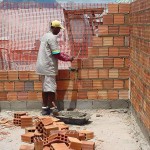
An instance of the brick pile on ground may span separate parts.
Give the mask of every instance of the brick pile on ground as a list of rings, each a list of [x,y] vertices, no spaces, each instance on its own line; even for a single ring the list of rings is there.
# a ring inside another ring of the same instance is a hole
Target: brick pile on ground
[[[89,141],[94,138],[94,134],[92,131],[86,130],[82,130],[78,131],[74,130],[69,130],[69,125],[68,125],[56,118],[51,116],[39,116],[35,118],[31,116],[24,112],[16,112],[14,115],[14,119],[13,121],[15,125],[20,126],[20,127],[25,129],[25,133],[21,135],[21,138],[22,142],[28,143],[28,145],[21,145],[19,150],[94,150],[95,148],[95,144],[93,141]]]

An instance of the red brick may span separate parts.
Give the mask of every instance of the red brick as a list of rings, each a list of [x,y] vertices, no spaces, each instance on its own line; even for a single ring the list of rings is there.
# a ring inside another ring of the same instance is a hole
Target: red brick
[[[108,4],[108,13],[118,13],[118,4]]]
[[[51,150],[50,147],[46,146],[42,149],[45,150]]]
[[[130,11],[130,4],[119,4],[119,13],[129,13]]]
[[[115,14],[114,17],[114,24],[124,24],[125,20],[124,15],[119,14]]]
[[[83,69],[79,70],[79,71],[78,75],[79,79],[86,79],[90,76],[88,76],[89,72],[88,74],[88,69]]]
[[[98,69],[89,69],[89,78],[98,78],[99,76],[99,74]]]
[[[87,89],[91,89],[92,87],[92,80],[79,80],[78,83],[78,89],[80,90]]]
[[[66,131],[65,135],[71,137],[73,137],[79,139],[79,132],[75,130],[70,130]]]
[[[129,58],[125,58],[125,67],[129,67],[130,66],[130,62]]]
[[[98,94],[97,90],[95,91],[88,91],[87,94],[88,99],[97,99],[98,98]]]
[[[127,89],[129,89],[129,80],[125,80],[124,88]]]
[[[12,100],[17,100],[17,92],[8,92],[7,97],[7,99],[11,101]]]
[[[37,92],[33,91],[28,91],[28,100],[37,100]]]
[[[3,80],[1,81],[6,80],[8,79],[8,75],[7,71],[0,71],[0,80]]]
[[[0,91],[4,91],[4,82],[0,82]]]
[[[79,90],[77,95],[78,99],[87,99],[87,91],[81,91]]]
[[[86,138],[86,140],[89,140],[94,138],[94,132],[93,132],[89,130],[82,130],[78,132],[81,133],[85,134]]]
[[[34,71],[29,71],[29,80],[39,80],[39,75],[35,73],[37,72]]]
[[[123,89],[124,85],[124,81],[122,80],[116,80],[118,79],[114,80],[114,89]]]
[[[14,91],[14,82],[4,82],[4,87],[5,91]]]
[[[90,149],[91,150],[95,150],[95,142],[91,141],[82,141],[82,150],[86,150]]]
[[[7,100],[7,92],[0,92],[0,101],[2,101]]]
[[[79,133],[79,140],[81,141],[84,140],[82,141],[86,140],[85,134],[81,133]]]
[[[114,59],[112,58],[104,58],[103,63],[103,67],[114,67]]]
[[[88,47],[88,56],[89,58],[92,57],[100,55],[99,54],[99,48],[97,47]]]
[[[108,99],[108,94],[106,90],[102,90],[98,91],[98,99],[103,100],[104,99]]]
[[[109,27],[108,31],[109,29],[108,33],[111,34],[118,35],[119,29],[119,27],[117,26],[109,26]]]
[[[28,132],[30,133],[26,133],[22,135],[21,134],[21,138],[22,142],[33,143],[34,133]]]
[[[88,68],[92,68],[93,66],[93,60],[91,59],[83,59],[82,62],[82,67],[83,69]]]
[[[43,146],[43,143],[44,143],[41,137],[36,137],[34,138],[34,150],[50,150],[50,146],[49,149],[48,148],[46,148]],[[43,147],[44,147],[44,148]]]
[[[112,89],[114,86],[113,80],[103,80],[103,88],[106,89]]]
[[[18,82],[20,81],[16,82],[15,83],[15,91],[23,91],[24,89],[24,85],[25,87],[24,82]]]
[[[102,81],[98,79],[99,80],[93,80],[93,89],[98,89],[96,90],[101,89],[103,88]]]
[[[113,37],[103,37],[103,46],[113,46]]]
[[[18,80],[18,71],[8,71],[8,80]]]
[[[118,78],[118,69],[110,69],[109,72],[109,78]]]
[[[119,51],[119,56],[129,56],[130,52],[130,48],[120,48]]]
[[[38,81],[34,81],[34,90],[38,90],[36,91],[41,90],[42,90],[42,82]]]
[[[119,78],[129,78],[129,70],[127,69],[119,69]]]
[[[129,14],[126,14],[125,17],[125,24],[129,24],[130,23],[129,20],[130,19]]]
[[[106,47],[100,47],[99,50],[99,56],[108,56],[108,48]]]
[[[28,93],[26,92],[18,92],[17,95],[17,100],[27,100],[28,98]]]
[[[42,100],[42,92],[37,92],[37,100]]]
[[[17,72],[19,73],[19,79],[22,80],[28,80],[29,78],[29,72],[27,71],[21,71]]]
[[[113,15],[104,15],[103,18],[103,24],[113,24]]]
[[[98,67],[99,68],[103,67],[103,58],[94,58],[93,61],[93,67],[96,68]]]
[[[111,100],[117,100],[119,95],[118,96],[118,91],[114,90],[108,90],[108,99]]]
[[[70,143],[69,148],[79,150],[81,150],[81,141],[76,138],[70,137],[68,137],[68,139]]]
[[[109,72],[108,74],[108,69],[99,69],[99,78],[105,78],[103,79],[108,78]]]
[[[71,67],[76,68],[81,68],[82,66],[82,64],[81,59],[75,59],[75,60],[71,62]]]
[[[108,26],[104,25],[100,25],[102,26],[98,26],[98,34],[103,35],[107,35],[108,33]]]
[[[94,36],[93,37],[92,45],[95,46],[102,46],[103,44],[102,37],[98,37]]]
[[[110,47],[109,50],[109,56],[118,56],[118,48],[116,47]]]
[[[19,149],[20,150],[34,150],[34,146],[32,145],[21,145]]]
[[[120,26],[119,30],[119,34],[122,35],[129,35],[130,29],[129,31],[129,26]]]
[[[124,58],[114,58],[114,67],[119,68],[125,67],[124,66]]]
[[[54,143],[52,144],[51,145],[54,150],[69,150],[69,149],[65,143]]]
[[[124,46],[125,45],[125,41],[124,37],[114,37],[114,46]]]
[[[119,93],[119,99],[129,99],[129,91],[127,90],[120,90]]]

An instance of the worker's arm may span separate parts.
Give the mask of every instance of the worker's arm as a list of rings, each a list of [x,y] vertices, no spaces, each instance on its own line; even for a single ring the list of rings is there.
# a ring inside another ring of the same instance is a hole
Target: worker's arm
[[[73,61],[74,57],[70,57],[66,54],[62,52],[60,52],[57,40],[56,36],[52,36],[54,37],[50,37],[52,38],[48,40],[48,43],[51,49],[51,52],[54,57],[62,61]]]
[[[54,51],[53,49],[52,53],[54,57],[62,61],[73,61],[74,58],[69,56],[68,55],[64,53],[59,51],[60,50],[56,50]]]

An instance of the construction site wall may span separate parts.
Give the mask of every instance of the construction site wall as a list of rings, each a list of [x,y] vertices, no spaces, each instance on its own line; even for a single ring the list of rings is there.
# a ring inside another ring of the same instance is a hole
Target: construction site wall
[[[131,92],[130,90],[131,96],[131,102],[135,110],[138,117],[143,124],[146,128],[148,132],[146,133],[149,133],[150,129],[150,82],[150,1],[148,0],[138,0],[130,4],[132,5],[131,6],[130,20],[131,28],[131,36],[130,34],[131,39],[131,43],[130,48],[131,46],[130,59],[130,68]]]
[[[130,32],[129,23],[129,18],[130,4],[108,4],[107,9],[101,18],[102,22],[98,25],[98,29],[96,34],[92,35],[92,45],[87,48],[88,58],[80,58],[76,59],[72,62],[71,67],[75,68],[73,72],[67,69],[59,70],[59,73],[57,77],[57,100],[61,101],[64,100],[100,100],[113,100],[111,101],[120,100],[129,100],[129,55],[130,51],[129,44],[129,36]],[[40,76],[35,73],[35,71],[5,70],[7,71],[2,70],[0,73],[0,101],[26,101],[37,100],[41,101],[42,97],[41,96],[42,85],[41,83]]]

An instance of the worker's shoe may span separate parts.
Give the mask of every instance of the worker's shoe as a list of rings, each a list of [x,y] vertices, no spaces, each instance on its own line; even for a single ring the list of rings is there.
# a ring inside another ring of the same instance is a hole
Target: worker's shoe
[[[52,107],[51,109],[50,107],[50,110],[53,115],[54,116],[58,116],[59,115],[59,111],[56,107]]]
[[[50,115],[51,111],[49,107],[48,106],[46,107],[42,107],[42,111],[41,114],[44,115]]]

